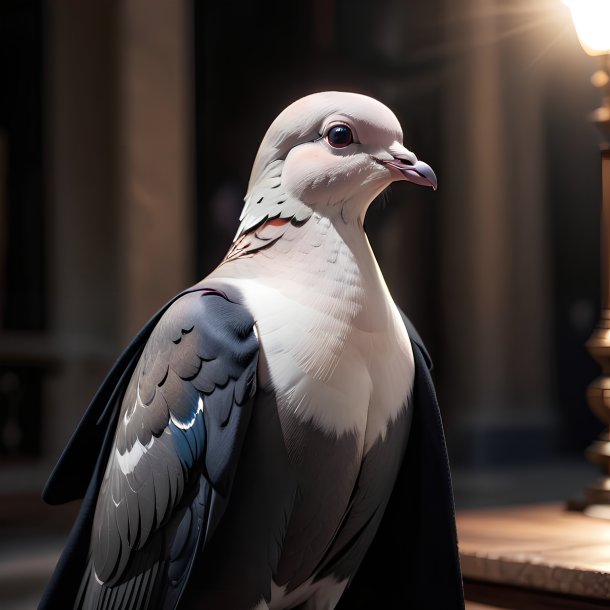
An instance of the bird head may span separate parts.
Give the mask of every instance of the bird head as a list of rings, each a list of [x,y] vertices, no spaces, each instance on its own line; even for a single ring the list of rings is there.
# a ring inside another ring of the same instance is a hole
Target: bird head
[[[394,181],[407,181],[436,188],[436,176],[430,167],[404,146],[401,126],[392,111],[375,99],[359,94],[343,92],[324,92],[310,95],[296,101],[286,108],[273,122],[261,143],[253,168],[248,191],[251,195],[262,182],[269,186],[270,176],[278,178],[271,188],[280,188],[287,198],[298,201],[322,215],[332,215],[334,210],[353,217],[362,217],[375,197]]]

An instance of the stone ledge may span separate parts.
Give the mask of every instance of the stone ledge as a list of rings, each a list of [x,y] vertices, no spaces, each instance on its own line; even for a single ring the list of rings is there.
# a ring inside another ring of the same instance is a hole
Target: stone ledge
[[[466,511],[458,514],[458,528],[463,575],[465,579],[591,599],[610,601],[610,525],[608,521],[566,511],[561,504]]]

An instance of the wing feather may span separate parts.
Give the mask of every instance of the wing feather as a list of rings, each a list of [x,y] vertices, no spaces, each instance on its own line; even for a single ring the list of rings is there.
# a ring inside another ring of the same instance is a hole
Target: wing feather
[[[209,516],[214,506],[224,510],[248,421],[254,392],[258,347],[251,316],[241,305],[233,303],[221,294],[204,291],[187,293],[174,302],[160,319],[146,343],[123,398],[113,442],[99,493],[92,530],[89,566],[85,573],[77,607],[109,610],[121,608],[173,608],[179,599],[207,524],[218,522],[220,515]],[[220,493],[222,502],[212,500]]]

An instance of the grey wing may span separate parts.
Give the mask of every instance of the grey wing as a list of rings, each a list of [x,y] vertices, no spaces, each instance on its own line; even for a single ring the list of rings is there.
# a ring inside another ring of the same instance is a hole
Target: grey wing
[[[233,303],[218,293],[194,292],[179,298],[164,314],[150,336],[124,396],[114,439],[97,503],[92,531],[89,561],[76,603],[76,608],[174,608],[178,603],[198,550],[212,532],[226,504],[249,419],[255,387],[258,346],[252,317],[241,305]]]

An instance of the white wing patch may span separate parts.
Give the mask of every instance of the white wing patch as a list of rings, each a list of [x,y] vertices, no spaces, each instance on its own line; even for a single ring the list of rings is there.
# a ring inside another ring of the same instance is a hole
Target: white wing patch
[[[133,472],[142,457],[153,445],[155,439],[152,435],[150,440],[145,446],[137,439],[132,447],[124,453],[120,453],[118,449],[115,449],[115,458],[122,472],[126,475]],[[183,430],[189,430],[194,424],[198,415],[203,412],[203,398],[199,396],[197,409],[189,421],[183,422],[179,420],[170,412],[170,419],[175,426]],[[140,397],[138,387],[135,407],[145,408],[142,404]],[[125,424],[129,423],[133,410],[127,410],[124,416]]]
[[[187,430],[191,428],[195,422],[198,414],[203,412],[203,400],[201,396],[199,396],[197,409],[194,414],[192,418],[187,422],[182,422],[175,418],[170,410],[170,417],[173,424],[177,427],[183,430]]]
[[[115,449],[115,454],[116,460],[122,472],[126,475],[132,473],[143,455],[152,447],[154,440],[154,436],[151,437],[150,441],[144,446],[137,438],[133,446],[122,455],[116,447]]]

